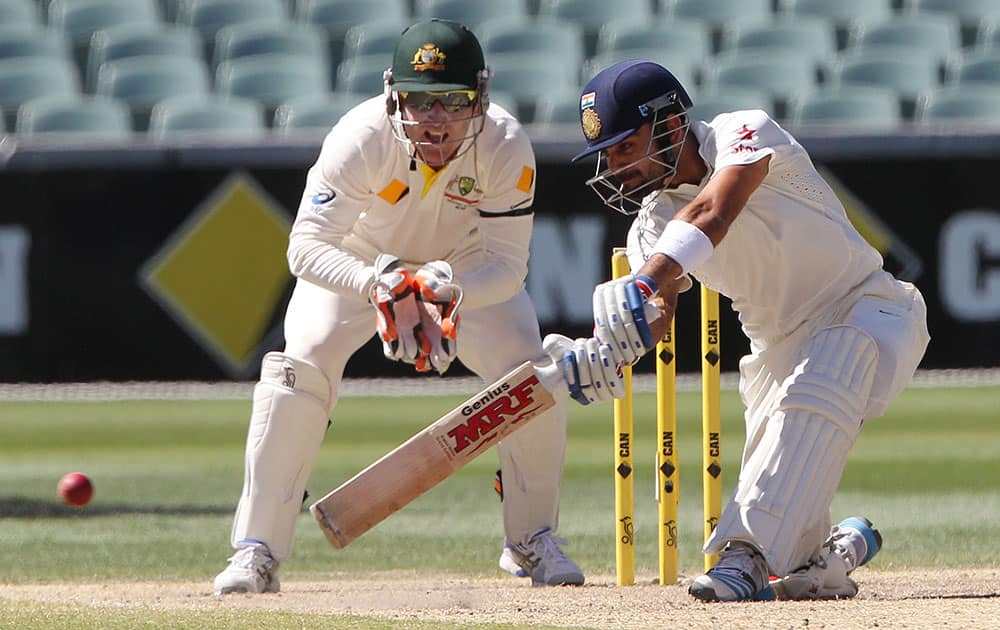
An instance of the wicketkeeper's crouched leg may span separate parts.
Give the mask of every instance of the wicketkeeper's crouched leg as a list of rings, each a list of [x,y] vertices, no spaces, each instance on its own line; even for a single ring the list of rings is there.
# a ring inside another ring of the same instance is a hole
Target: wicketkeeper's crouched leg
[[[558,527],[560,489],[566,442],[566,399],[558,398],[555,406],[506,438],[497,446],[503,483],[503,507],[504,529],[509,546],[504,552],[530,575],[534,584],[583,584],[584,577],[578,566],[564,555],[559,545],[566,543],[553,535]],[[458,344],[460,360],[487,382],[491,382],[525,360],[548,362],[542,349],[536,314],[527,293],[522,291],[507,302],[463,312]]]
[[[234,548],[247,539],[266,543],[275,560],[282,561],[290,555],[294,540],[296,520],[301,510],[305,486],[314,465],[326,430],[333,397],[329,380],[319,368],[305,361],[277,352],[267,353],[262,363],[261,377],[254,390],[253,408],[246,444],[244,485],[231,534]]]
[[[504,439],[498,446],[504,489],[503,505],[505,532],[509,541],[527,540],[531,535],[544,528],[555,530],[558,523],[559,487],[562,473],[566,438],[566,400],[559,400],[557,405]],[[526,360],[548,361],[542,349],[536,313],[528,294],[523,290],[508,301],[463,312],[458,341],[459,359],[488,384]]]

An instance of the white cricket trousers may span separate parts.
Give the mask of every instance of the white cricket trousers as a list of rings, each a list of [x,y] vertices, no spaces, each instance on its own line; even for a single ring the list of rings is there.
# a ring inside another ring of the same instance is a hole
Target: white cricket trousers
[[[826,319],[805,325],[776,343],[755,345],[751,354],[740,360],[740,393],[745,405],[746,441],[738,485],[705,549],[706,553],[719,553],[729,541],[742,540],[758,544],[776,575],[783,575],[807,563],[817,553],[830,528],[830,503],[841,478],[847,455],[865,419],[879,417],[911,380],[929,342],[924,301],[917,288],[880,273],[869,286],[879,288],[875,294],[862,292],[831,309]],[[868,357],[864,362],[854,350]]]

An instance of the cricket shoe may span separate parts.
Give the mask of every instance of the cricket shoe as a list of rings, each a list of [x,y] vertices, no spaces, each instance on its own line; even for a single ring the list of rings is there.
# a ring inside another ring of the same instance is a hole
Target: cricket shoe
[[[517,563],[509,544],[505,537],[502,552],[499,559],[499,567],[505,571],[517,577],[528,577],[528,572]]]
[[[566,556],[560,546],[569,544],[565,539],[554,536],[549,528],[544,528],[531,536],[527,543],[507,543],[504,552],[509,551],[514,564],[521,568],[527,576],[532,578],[532,586],[583,585],[585,579],[582,571],[576,563]],[[503,553],[501,559],[501,566],[510,572],[515,573],[503,565]]]
[[[870,561],[879,551],[882,545],[881,535],[867,518],[851,517],[834,526],[828,539],[824,542],[818,555],[807,565],[784,577],[770,582],[779,600],[841,599],[854,597],[858,591],[858,584],[849,576],[854,570]]]
[[[711,602],[762,601],[775,599],[775,594],[768,584],[768,574],[767,563],[759,551],[751,545],[740,542],[731,542],[721,554],[717,563],[705,574],[695,579],[689,588],[689,594],[702,601]]]
[[[229,564],[214,580],[214,594],[218,596],[230,593],[275,593],[280,591],[280,583],[278,575],[278,561],[274,559],[266,545],[255,541],[241,541],[233,555],[228,559]]]

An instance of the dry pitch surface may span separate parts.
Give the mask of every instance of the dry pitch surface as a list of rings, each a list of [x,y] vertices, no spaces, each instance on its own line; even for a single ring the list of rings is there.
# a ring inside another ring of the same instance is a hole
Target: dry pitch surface
[[[325,582],[287,580],[280,594],[213,598],[206,582],[157,582],[63,583],[2,585],[0,599],[71,603],[99,607],[132,607],[165,610],[276,610],[302,613],[372,615],[398,621],[401,627],[409,620],[428,620],[464,623],[506,623],[527,626],[567,626],[614,629],[671,628],[1000,628],[1000,569],[949,570],[863,571],[861,593],[854,600],[815,602],[772,602],[737,604],[701,604],[689,597],[683,586],[663,588],[650,583],[617,589],[611,576],[595,576],[586,587],[531,588],[526,581],[500,578],[420,577],[406,573],[385,574],[360,580],[351,576],[334,576]]]

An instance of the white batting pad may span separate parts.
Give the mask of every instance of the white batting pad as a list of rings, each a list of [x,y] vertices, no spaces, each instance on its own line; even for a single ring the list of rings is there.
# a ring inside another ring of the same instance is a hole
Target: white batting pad
[[[329,409],[332,404],[330,383],[320,369],[304,361],[276,352],[266,354],[262,363],[261,379],[254,388],[253,408],[248,434],[245,457],[245,480],[232,531],[232,544],[247,539],[262,541],[268,545],[273,555],[279,562],[289,557],[294,541],[296,519],[301,509],[306,482],[311,472],[327,426]]]
[[[705,550],[716,553],[730,540],[746,540],[758,545],[775,575],[784,575],[808,561],[808,552],[815,547],[802,539],[807,532],[816,531],[814,523],[828,517],[830,504],[840,481],[848,453],[860,430],[863,414],[871,392],[878,355],[874,339],[863,330],[849,326],[837,326],[822,330],[805,343],[798,365],[782,386],[783,391],[776,399],[776,408],[765,421],[758,424],[758,435],[748,436],[748,449],[735,494]]]

